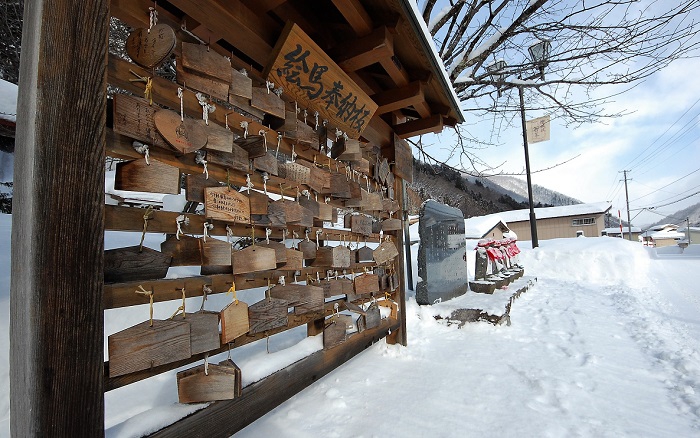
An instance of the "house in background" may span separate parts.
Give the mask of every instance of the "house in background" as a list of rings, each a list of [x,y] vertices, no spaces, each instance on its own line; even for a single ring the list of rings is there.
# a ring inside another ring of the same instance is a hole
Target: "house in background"
[[[611,207],[610,203],[590,203],[555,207],[539,208],[535,209],[537,224],[538,239],[543,240],[557,238],[577,237],[577,232],[582,231],[584,236],[595,237],[600,236],[604,227],[604,217]],[[520,241],[531,240],[529,216],[529,209],[516,210],[503,212],[483,217],[498,216],[509,229],[516,234]]]
[[[606,236],[619,238],[622,237],[625,239],[629,239],[630,228],[627,226],[622,227],[623,232],[620,231],[620,227],[615,227],[607,228],[603,229],[601,235]],[[639,237],[642,232],[641,228],[633,226],[631,228],[632,237],[631,241],[639,241]]]
[[[474,240],[485,239],[493,239],[498,240],[504,238],[504,234],[510,232],[510,230],[505,222],[496,214],[491,214],[493,215],[474,217],[465,219],[465,238]]]
[[[700,227],[691,227],[693,226],[689,227],[690,231],[690,240],[689,244],[700,244]],[[678,228],[677,231],[683,234],[687,240],[688,234],[688,227],[681,227],[683,228]]]
[[[660,247],[675,245],[681,240],[687,237],[685,233],[679,232],[677,225],[671,224],[665,224],[652,227],[640,234],[640,238],[645,246]]]

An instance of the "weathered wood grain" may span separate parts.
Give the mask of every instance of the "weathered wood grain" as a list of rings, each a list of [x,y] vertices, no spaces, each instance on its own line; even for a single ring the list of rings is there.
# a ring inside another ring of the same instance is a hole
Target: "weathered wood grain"
[[[221,185],[217,180],[210,176],[207,180],[203,174],[187,174],[185,180],[185,184],[186,198],[188,201],[204,203],[205,199],[204,194],[204,189],[208,187],[220,187]]]
[[[275,94],[269,91],[265,88],[257,87],[252,88],[251,106],[280,119],[285,119],[285,102]]]
[[[232,153],[233,151],[234,133],[230,130],[213,122],[206,126],[207,136],[207,142],[203,149],[210,151],[214,150],[226,153]]]
[[[277,176],[279,173],[279,163],[275,156],[272,152],[269,151],[264,155],[253,159],[253,167],[257,170],[263,172],[267,172],[268,174]]]
[[[183,154],[191,153],[202,148],[206,145],[208,137],[205,129],[198,119],[186,117],[183,120],[179,114],[173,111],[164,109],[160,109],[154,115],[154,123],[158,131],[171,146]]]
[[[171,266],[195,266],[202,265],[202,256],[200,242],[199,238],[184,235],[177,238],[175,236],[171,236],[161,243],[161,251],[162,253],[172,257]]]
[[[252,97],[252,80],[246,75],[237,70],[233,69],[232,74],[232,79],[229,90],[230,95],[238,96],[250,100]]]
[[[303,253],[303,259],[308,260],[312,260],[316,258],[316,251],[317,253],[316,243],[312,241],[307,241],[305,240],[298,243],[298,249]]]
[[[189,323],[190,329],[190,347],[191,355],[207,352],[216,349],[220,347],[220,341],[218,328],[219,326],[219,312],[199,311],[192,313],[180,314],[174,317],[172,321]]]
[[[104,282],[116,282],[145,280],[165,278],[171,262],[172,257],[146,247],[133,246],[131,247],[119,248],[105,251],[104,256]]]
[[[156,129],[154,121],[154,116],[159,107],[150,104],[147,99],[121,94],[115,94],[113,98],[113,129],[115,133],[124,135],[147,144],[171,150],[173,150]]]
[[[150,29],[140,28],[133,31],[126,40],[126,52],[133,61],[142,66],[149,69],[158,65],[166,59],[173,51],[177,42],[174,30],[169,26],[165,24],[159,24]]]
[[[228,84],[232,82],[232,70],[230,61],[221,55],[204,45],[183,42],[181,50],[182,56],[181,56],[183,67],[188,70],[217,79]]]
[[[390,241],[384,241],[373,251],[373,258],[377,264],[382,265],[395,259],[399,254],[395,244]]]
[[[205,217],[208,218],[230,222],[245,223],[250,223],[250,204],[248,199],[245,195],[227,187],[215,187],[211,188],[205,188]]]
[[[276,262],[276,253],[274,249],[261,247],[256,245],[248,247],[238,251],[234,251],[232,255],[233,273],[238,274],[257,272],[274,269],[277,267]]]
[[[345,342],[346,338],[346,324],[342,321],[338,320],[333,316],[326,321],[326,325],[323,332],[323,346],[324,350],[328,350]]]
[[[214,150],[207,150],[207,159],[209,163],[221,166],[228,169],[243,172],[249,172],[249,153],[235,143],[231,147],[231,152],[226,152]]]
[[[377,275],[373,274],[365,273],[354,278],[354,292],[359,295],[371,293],[379,291],[379,280]]]
[[[299,271],[303,269],[303,257],[304,257],[302,252],[291,248],[286,248],[286,263],[279,267],[280,270],[291,271]]]
[[[264,299],[248,307],[249,313],[249,320],[250,326],[249,333],[256,334],[279,327],[288,325],[287,301],[282,299],[268,298]]]
[[[154,159],[150,159],[150,165],[146,163],[145,159],[117,163],[115,175],[114,186],[116,190],[138,191],[143,192],[174,194],[179,194],[180,190],[180,173],[179,169]]]
[[[222,332],[221,333],[221,343],[226,344],[243,335],[249,331],[249,320],[248,305],[240,300],[232,303],[223,308],[220,315]]]
[[[233,367],[221,366],[209,363],[205,374],[205,365],[202,364],[195,367],[177,373],[178,401],[181,403],[198,403],[222,400],[228,400],[232,399],[236,396],[237,378],[237,372]]]
[[[315,286],[297,284],[276,285],[270,289],[270,297],[286,300],[289,307],[294,306],[294,314],[301,314],[323,310],[324,302],[324,297],[323,288]]]
[[[190,346],[190,326],[185,322],[179,322],[167,320],[153,320],[152,328],[147,321],[108,336],[108,347],[110,363],[109,377],[118,376],[191,357]]]
[[[183,68],[181,60],[179,58],[176,62],[176,66],[177,82],[182,85],[195,90],[199,91],[208,95],[224,101],[228,100],[230,86],[228,82],[222,81],[215,78],[196,73]]]
[[[313,266],[323,266],[335,268],[349,268],[351,265],[351,259],[350,250],[344,246],[340,245],[333,247],[321,247],[317,249],[315,258],[313,262]]]
[[[226,266],[230,267],[232,263],[232,253],[231,244],[225,241],[210,237],[205,240],[200,238],[201,260],[201,265],[210,266]]]
[[[373,261],[373,251],[370,247],[366,246],[362,246],[364,247],[358,248],[356,255],[357,255],[357,260],[355,260],[359,263],[364,262],[369,262]]]

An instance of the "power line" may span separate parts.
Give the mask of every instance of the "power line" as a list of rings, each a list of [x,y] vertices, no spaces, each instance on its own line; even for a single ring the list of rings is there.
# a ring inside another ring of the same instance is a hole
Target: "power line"
[[[659,191],[695,173],[699,171],[700,171],[700,168],[699,168],[674,181],[651,192],[639,197],[632,200],[629,202],[633,202],[635,201],[643,198]]]
[[[677,203],[687,199],[698,194],[700,194],[700,190],[689,195],[675,201],[660,205],[651,207],[648,207],[648,209],[655,209],[661,207],[663,207]]]

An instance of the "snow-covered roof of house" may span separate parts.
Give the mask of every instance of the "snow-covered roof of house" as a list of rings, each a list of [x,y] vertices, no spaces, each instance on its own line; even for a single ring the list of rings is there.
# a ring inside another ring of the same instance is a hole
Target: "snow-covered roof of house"
[[[667,230],[655,231],[650,229],[639,235],[643,238],[648,237],[654,240],[671,239],[681,239],[686,237],[686,234],[675,230]]]
[[[1,79],[0,80],[0,119],[9,120],[7,121],[16,122],[16,114],[18,87],[14,84]]]
[[[619,234],[620,232],[620,227],[618,226],[619,227],[615,227],[607,228],[603,229],[603,232],[609,234]],[[641,228],[633,226],[631,232],[634,233],[640,233],[642,232]],[[629,233],[629,227],[627,226],[623,226],[623,232],[625,233]]]
[[[495,227],[500,226],[505,229],[504,231],[508,230],[507,224],[496,214],[491,215],[473,217],[471,218],[465,219],[465,237],[468,239],[481,239],[490,231]]]
[[[666,223],[668,224],[662,224],[653,226],[648,229],[648,231],[661,231],[666,229],[667,230],[674,230],[678,229],[678,226],[674,224]]]
[[[579,204],[553,207],[535,208],[535,214],[537,219],[543,219],[574,216],[602,214],[606,212],[611,208],[611,204],[605,202],[597,203]],[[515,222],[520,222],[529,221],[529,209],[516,210],[501,212],[497,214],[507,224]]]

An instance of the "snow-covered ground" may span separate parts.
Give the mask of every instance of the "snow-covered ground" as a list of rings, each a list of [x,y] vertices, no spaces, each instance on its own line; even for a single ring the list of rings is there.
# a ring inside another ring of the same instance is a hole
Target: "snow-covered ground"
[[[434,318],[435,314],[449,312],[450,302],[423,308],[408,294],[408,347],[389,346],[382,340],[236,435],[243,437],[278,436],[302,437],[421,436],[450,437],[474,436],[631,437],[700,436],[700,304],[700,244],[682,252],[676,248],[654,250],[621,239],[605,238],[543,240],[537,250],[530,250],[527,242],[520,243],[527,276],[537,276],[536,285],[516,301],[511,312],[512,326],[494,326],[484,323],[468,324],[461,329]],[[137,436],[198,408],[178,405],[174,373],[168,373],[106,394],[107,437]],[[10,216],[0,214],[0,436],[9,435],[8,354]],[[317,338],[304,338],[305,330],[271,338],[269,356],[264,343],[256,343],[233,351],[234,360],[243,368],[244,380],[253,381],[252,368],[263,362],[281,364],[320,347]],[[138,321],[144,320],[148,310],[140,306],[124,317]],[[116,322],[107,314],[107,331],[130,321]],[[226,299],[213,297],[212,310]],[[417,247],[412,247],[414,270]]]

